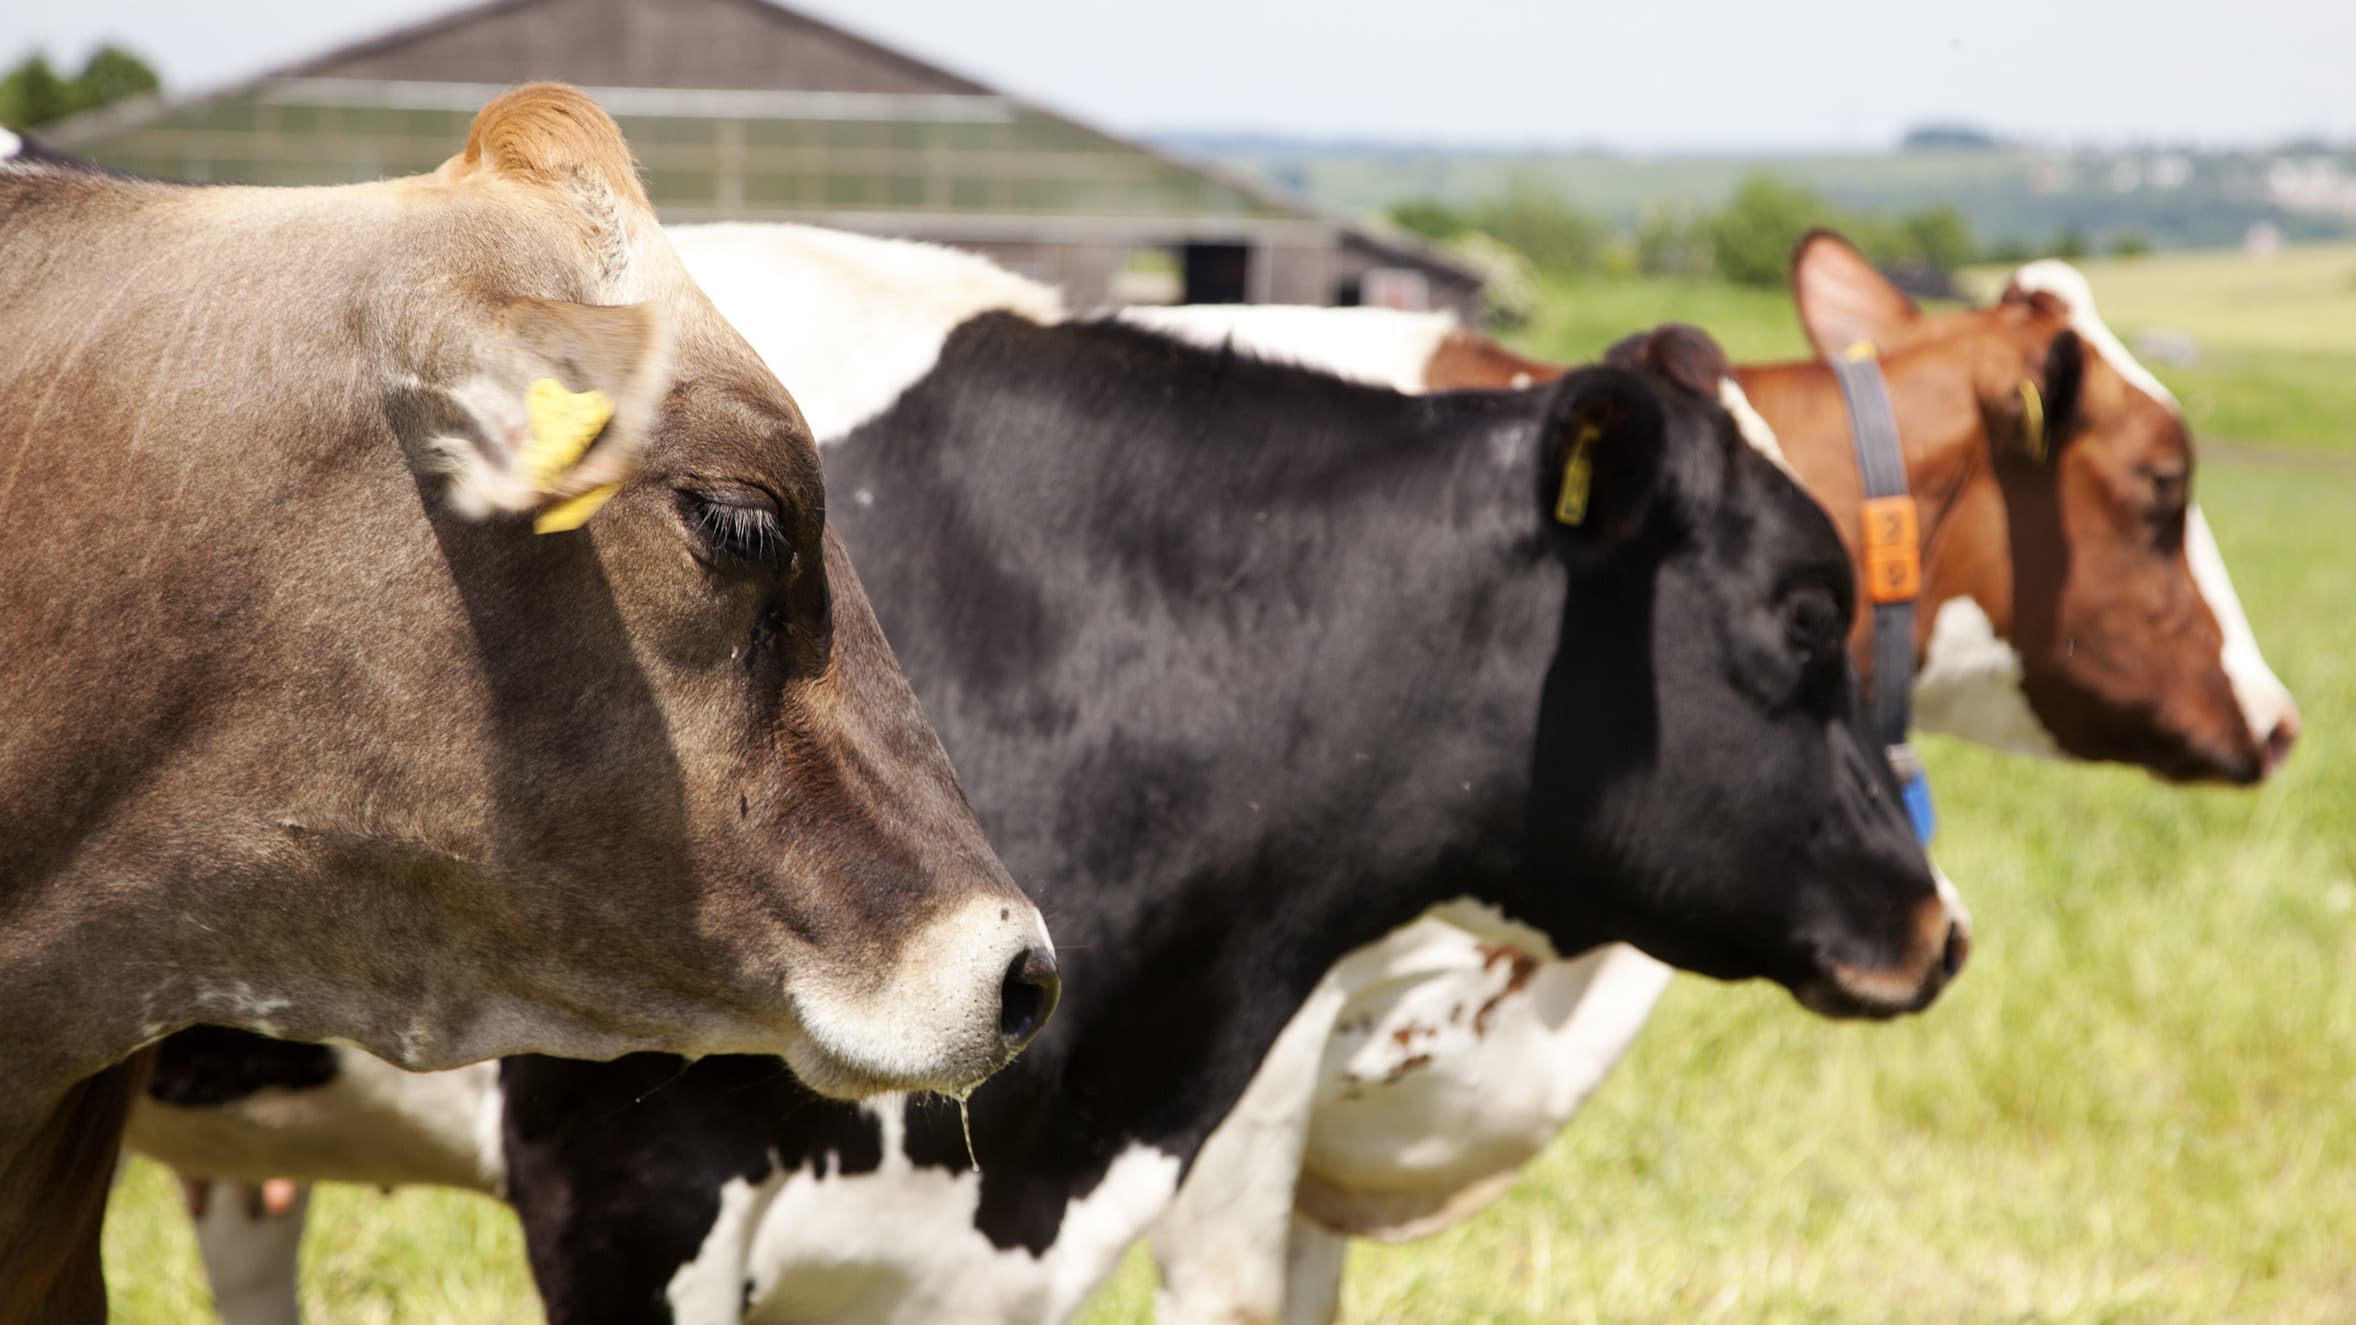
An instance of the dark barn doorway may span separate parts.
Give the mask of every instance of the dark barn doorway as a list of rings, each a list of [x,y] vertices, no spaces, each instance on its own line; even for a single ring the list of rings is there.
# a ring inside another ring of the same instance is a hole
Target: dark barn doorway
[[[1188,243],[1182,251],[1183,302],[1193,304],[1242,303],[1248,301],[1250,250],[1246,245],[1229,243]]]

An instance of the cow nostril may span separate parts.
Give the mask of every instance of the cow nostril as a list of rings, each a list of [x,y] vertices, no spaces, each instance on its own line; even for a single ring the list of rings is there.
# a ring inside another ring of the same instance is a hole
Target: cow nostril
[[[1002,1038],[1010,1052],[1020,1050],[1034,1038],[1052,1014],[1060,997],[1060,979],[1052,952],[1034,945],[1011,962],[1001,983],[999,1021]]]
[[[1967,961],[1972,946],[1969,925],[1960,922],[1950,924],[1941,955],[1941,966],[1946,976],[1951,979],[1959,973]]]
[[[2264,740],[2261,758],[2261,776],[2273,773],[2288,757],[2300,734],[2300,721],[2295,711],[2288,711],[2280,718]]]

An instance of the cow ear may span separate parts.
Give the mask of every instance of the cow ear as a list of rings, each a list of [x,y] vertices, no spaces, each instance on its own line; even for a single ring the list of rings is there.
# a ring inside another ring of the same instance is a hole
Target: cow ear
[[[422,463],[448,475],[451,501],[462,513],[535,512],[542,533],[576,527],[636,469],[669,386],[671,358],[668,323],[652,304],[601,306],[527,298],[495,300],[475,326],[469,361],[445,394],[453,408],[437,412],[434,432],[423,448]]]
[[[1732,371],[1724,351],[1708,333],[1686,323],[1664,323],[1652,330],[1626,337],[1606,351],[1603,361],[1607,366],[1659,374],[1687,391],[1706,398],[1717,398],[1721,383]]]
[[[1792,251],[1790,283],[1802,325],[1817,355],[1826,358],[1838,357],[1862,341],[1885,347],[1893,343],[1921,317],[1917,306],[1844,238],[1830,230],[1814,229],[1802,237]]]
[[[1663,406],[1652,383],[1639,372],[1607,365],[1578,371],[1559,382],[1551,398],[1539,454],[1536,485],[1543,521],[1558,552],[1574,563],[1630,541],[1646,526],[1661,485],[1666,422]]]
[[[2018,415],[2019,433],[2024,451],[2033,459],[2041,462],[2051,457],[2076,429],[2079,420],[2086,365],[2086,347],[2074,330],[2064,329],[2049,343],[2040,372],[2023,378],[2011,403]]]

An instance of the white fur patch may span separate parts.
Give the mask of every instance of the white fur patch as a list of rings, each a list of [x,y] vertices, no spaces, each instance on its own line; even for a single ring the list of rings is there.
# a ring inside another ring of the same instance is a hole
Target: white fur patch
[[[1345,308],[1237,304],[1123,308],[1117,319],[1161,332],[1183,342],[1214,349],[1231,342],[1237,350],[1268,361],[1295,364],[1349,380],[1418,395],[1426,390],[1428,368],[1444,339],[1460,325],[1452,314],[1363,307]]]
[[[1789,463],[1772,428],[1752,405],[1736,379],[1730,375],[1720,379],[1719,400],[1735,423],[1740,434],[1751,447],[1769,459],[1796,483],[1800,481],[1797,473]]]
[[[768,1192],[735,1287],[750,1282],[757,1321],[819,1320],[870,1325],[930,1325],[934,1322],[1004,1325],[1049,1325],[1074,1313],[1171,1199],[1180,1169],[1177,1158],[1146,1146],[1119,1154],[1095,1189],[1067,1207],[1055,1242],[1043,1256],[996,1248],[973,1224],[982,1186],[979,1174],[911,1165],[901,1147],[905,1101],[894,1097],[869,1106],[883,1123],[884,1159],[878,1171],[859,1175],[793,1173]],[[696,1320],[735,1321],[735,1315],[694,1318],[681,1314],[679,1325]]]
[[[2192,575],[2223,631],[2221,662],[2252,735],[2261,745],[2297,709],[2290,693],[2267,664],[2241,605],[2210,527],[2196,502],[2187,513],[2186,552]]]
[[[725,1181],[718,1194],[718,1211],[694,1259],[678,1269],[664,1290],[675,1325],[733,1325],[742,1318],[747,1255],[757,1229],[759,1216],[781,1181],[773,1174],[756,1184],[740,1176]]]
[[[0,127],[0,159],[7,159],[15,156],[22,150],[23,142],[19,136],[4,127]]]
[[[1384,940],[1401,959],[1428,969],[1416,978],[1369,989],[1346,1009],[1328,1051],[1310,1140],[1302,1210],[1332,1229],[1385,1238],[1420,1236],[1463,1218],[1503,1189],[1503,1181],[1553,1139],[1628,1049],[1671,979],[1671,969],[1631,947],[1615,944],[1566,960],[1540,962],[1427,919]]]
[[[906,388],[930,371],[948,334],[981,313],[1003,310],[1048,325],[1066,316],[1061,293],[972,253],[931,244],[874,238],[802,225],[731,223],[672,227],[667,234],[690,275],[792,393],[821,445],[838,440],[891,405]]]
[[[2045,259],[2026,264],[2014,274],[2010,283],[2024,292],[2049,294],[2063,304],[2068,313],[2071,329],[2111,365],[2121,377],[2156,400],[2180,412],[2180,406],[2170,390],[2135,359],[2097,314],[2091,287],[2081,271],[2058,259]]]
[[[196,991],[195,1004],[212,1021],[249,1030],[267,1036],[278,1035],[276,1015],[293,1009],[292,1000],[287,997],[262,993],[251,983],[239,979],[222,986],[202,988]]]
[[[324,1085],[299,1089],[265,1089],[224,1107],[180,1108],[142,1100],[132,1113],[125,1138],[133,1149],[188,1173],[249,1181],[288,1174],[309,1181],[338,1181],[385,1186],[431,1183],[496,1194],[504,1169],[498,1122],[501,1094],[495,1061],[447,1071],[413,1075],[358,1050],[338,1050],[338,1075]]]
[[[1939,605],[1923,664],[1914,685],[1915,722],[1921,728],[1953,735],[1996,749],[2051,758],[2063,757],[2055,738],[2035,716],[2021,687],[2025,664],[2017,651],[1996,633],[1992,621],[1976,601],[1959,595]]]

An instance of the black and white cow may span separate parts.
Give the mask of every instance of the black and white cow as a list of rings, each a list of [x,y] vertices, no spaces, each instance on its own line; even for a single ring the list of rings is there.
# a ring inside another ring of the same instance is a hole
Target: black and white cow
[[[1138,1236],[1281,1244],[1318,1064],[1344,999],[1404,973],[1337,959],[1438,903],[1475,929],[1571,951],[1617,936],[1714,975],[1776,977],[1825,1012],[1889,1012],[1926,1002],[1961,956],[1961,936],[1853,719],[1841,650],[1850,575],[1828,522],[1716,406],[1716,350],[1694,332],[1662,332],[1631,351],[1644,371],[1591,370],[1550,391],[1414,400],[1112,324],[1048,325],[1004,312],[971,320],[913,357],[915,385],[811,417],[830,450],[836,523],[858,550],[896,646],[1008,860],[1021,866],[1065,937],[1064,1027],[973,1102],[974,1176],[954,1109],[917,1103],[861,1112],[815,1102],[768,1060],[510,1061],[481,1104],[504,1109],[504,1187],[523,1210],[553,1317],[733,1319],[751,1298],[782,1318],[1053,1320],[1068,1314]],[[1592,493],[1587,519],[1555,524],[1566,461],[1583,449]],[[452,1108],[439,1126],[462,1150],[489,1110]],[[261,1153],[215,1170],[302,1172]],[[1281,1285],[1234,1285],[1220,1298],[1265,1301]]]

